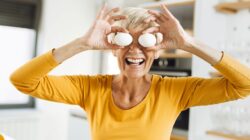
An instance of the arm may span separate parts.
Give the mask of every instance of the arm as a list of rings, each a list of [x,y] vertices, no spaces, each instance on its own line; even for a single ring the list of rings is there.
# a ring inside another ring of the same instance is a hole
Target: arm
[[[203,105],[213,104],[218,103],[244,98],[250,95],[250,68],[242,64],[233,58],[229,55],[223,52],[222,53],[199,42],[192,41],[190,42],[187,50],[188,51],[198,56],[203,59],[209,63],[224,76],[221,78],[213,78],[209,79],[201,78],[188,78],[186,82],[186,88],[183,92],[182,100],[184,108],[187,108],[192,106]]]
[[[10,80],[15,87],[20,91],[27,94],[31,95],[31,96],[47,100],[64,103],[73,104],[83,105],[83,98],[84,98],[82,93],[87,90],[87,86],[83,85],[88,83],[87,76],[49,76],[46,74],[58,65],[52,54],[52,51],[51,51],[42,55],[33,59],[22,66],[18,69],[10,76]]]
[[[100,12],[96,20],[93,25],[89,30],[84,36],[73,41],[61,47],[42,55],[35,58],[25,64],[19,68],[10,76],[10,80],[15,87],[20,91],[35,97],[58,102],[73,104],[79,104],[83,105],[83,103],[86,97],[85,94],[89,94],[89,91],[91,79],[89,76],[51,76],[47,75],[49,72],[65,60],[81,52],[88,50],[92,50],[99,49],[99,50],[106,49],[110,49],[115,46],[107,43],[105,39],[106,37],[106,33],[110,33],[108,32],[111,31],[111,24],[108,22],[113,22],[113,20],[117,20],[112,16],[108,15],[118,11],[118,8],[110,10],[112,11],[108,11],[105,5]],[[119,19],[123,19],[121,16]]]
[[[201,42],[195,41],[193,38],[191,39],[187,42],[184,50],[193,54],[201,58],[212,65],[215,65],[216,64],[221,60],[222,56],[222,52],[210,47],[206,45]]]
[[[185,109],[194,106],[207,105],[225,102],[239,99],[244,98],[250,95],[250,69],[237,61],[227,54],[223,53],[222,59],[218,63],[212,66],[222,73],[225,77],[217,78],[200,78],[196,77],[178,78],[172,81],[174,81],[175,88],[177,92],[173,97],[177,104],[179,104],[182,109]]]
[[[250,70],[248,67],[241,64],[233,58],[226,54],[216,50],[202,43],[197,41],[192,37],[187,34],[181,26],[179,22],[168,10],[165,5],[162,5],[162,13],[155,11],[148,11],[154,16],[144,22],[156,21],[160,26],[153,31],[161,31],[164,36],[164,40],[157,48],[164,49],[170,48],[177,49],[181,49],[189,52],[196,55],[212,65],[215,68],[223,74],[224,78],[214,78],[210,79],[200,78],[178,78],[172,81],[176,81],[175,88],[178,92],[175,96],[177,97],[174,100],[181,104],[182,108],[187,108],[192,106],[203,105],[218,103],[241,98],[245,97],[250,95]]]
[[[61,63],[67,59],[68,59],[73,56],[83,51],[85,51],[89,49],[87,45],[82,41],[84,40],[80,38],[78,39],[77,39],[59,48],[54,50],[53,53],[54,59],[55,59],[57,63]],[[81,47],[82,46],[84,47]]]

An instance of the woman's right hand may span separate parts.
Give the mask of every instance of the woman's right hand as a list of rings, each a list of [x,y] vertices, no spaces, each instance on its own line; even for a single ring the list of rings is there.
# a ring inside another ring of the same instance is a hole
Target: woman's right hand
[[[93,50],[115,49],[118,49],[122,47],[112,44],[108,43],[107,39],[107,35],[112,32],[129,32],[125,29],[117,26],[112,26],[112,25],[114,21],[122,20],[126,19],[126,16],[121,15],[117,15],[113,16],[113,14],[119,11],[119,8],[115,8],[110,10],[108,10],[106,3],[99,12],[92,26],[91,27],[84,36],[80,38],[80,39],[82,43],[82,47],[84,47]]]

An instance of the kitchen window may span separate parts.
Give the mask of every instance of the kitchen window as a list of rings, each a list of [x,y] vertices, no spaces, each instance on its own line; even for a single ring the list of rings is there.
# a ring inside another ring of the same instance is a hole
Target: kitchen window
[[[21,93],[11,84],[9,78],[12,72],[26,62],[35,56],[36,56],[36,45],[37,33],[41,2],[40,0],[0,0],[0,45],[1,49],[0,54],[0,100],[0,109],[21,108],[30,108],[34,107],[34,99],[31,97]]]

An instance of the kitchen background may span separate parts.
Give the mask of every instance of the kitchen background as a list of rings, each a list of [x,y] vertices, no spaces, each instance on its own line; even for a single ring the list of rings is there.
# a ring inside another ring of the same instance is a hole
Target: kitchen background
[[[78,107],[36,99],[29,98],[15,90],[10,84],[8,77],[12,71],[25,62],[35,56],[43,53],[57,47],[61,46],[77,37],[81,36],[89,28],[93,21],[97,12],[104,0],[72,0],[0,0],[0,44],[3,49],[0,53],[0,65],[1,69],[0,90],[0,134],[9,136],[18,140],[90,140],[90,134],[87,121],[84,112]],[[108,3],[110,7],[119,6],[133,6],[159,10],[159,3],[167,3],[169,8],[178,19],[188,32],[196,38],[217,49],[222,50],[234,56],[243,63],[250,66],[250,1],[226,0],[163,0],[159,1],[149,0],[109,0]],[[172,140],[203,140],[250,139],[250,98],[246,99],[217,105],[190,108],[187,113],[182,114],[178,120],[173,131]],[[161,58],[155,62],[151,70],[152,73],[171,76],[187,76],[189,75],[210,78],[220,76],[220,74],[208,64],[199,58],[183,51],[174,50],[162,52]],[[116,60],[110,52],[88,51],[80,54],[66,61],[50,73],[55,75],[70,74],[80,74],[117,73],[119,72],[116,64]]]

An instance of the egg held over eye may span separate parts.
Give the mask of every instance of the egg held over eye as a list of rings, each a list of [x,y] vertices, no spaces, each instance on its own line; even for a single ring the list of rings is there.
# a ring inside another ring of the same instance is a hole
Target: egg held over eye
[[[140,45],[142,45],[144,47],[152,47],[156,45],[156,39],[155,35],[148,33],[144,33],[146,34],[141,35],[138,40]]]
[[[132,43],[133,39],[131,35],[127,33],[125,33],[119,32],[115,34],[113,33],[112,33],[107,36],[108,40],[109,43],[119,45],[117,46],[122,46],[122,47],[130,45]]]

